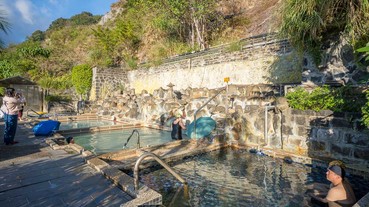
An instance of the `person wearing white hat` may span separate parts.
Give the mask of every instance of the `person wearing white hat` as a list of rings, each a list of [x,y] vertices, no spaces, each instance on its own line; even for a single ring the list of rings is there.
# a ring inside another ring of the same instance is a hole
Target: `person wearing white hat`
[[[182,113],[180,112],[182,111],[177,111],[175,114],[176,119],[173,121],[172,126],[172,130],[171,135],[172,139],[177,140],[182,140],[182,129],[185,130],[186,128],[184,124],[183,123],[183,119],[181,119],[185,117],[184,109]]]

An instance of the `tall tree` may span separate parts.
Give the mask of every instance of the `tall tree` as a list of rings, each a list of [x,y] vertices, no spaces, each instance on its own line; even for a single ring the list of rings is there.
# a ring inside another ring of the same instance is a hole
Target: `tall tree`
[[[5,33],[6,35],[9,29],[10,29],[10,25],[8,21],[7,22],[6,13],[3,11],[5,10],[0,10],[0,31]],[[0,48],[1,50],[4,46],[4,41],[0,39]]]

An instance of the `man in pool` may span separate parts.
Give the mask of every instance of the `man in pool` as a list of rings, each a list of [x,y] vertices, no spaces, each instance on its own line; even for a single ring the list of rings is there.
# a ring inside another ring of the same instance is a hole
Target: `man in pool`
[[[312,198],[324,203],[328,203],[328,207],[341,207],[352,206],[355,204],[356,200],[354,193],[349,183],[345,178],[345,171],[343,167],[339,165],[334,164],[329,166],[326,173],[327,181],[328,179],[331,183],[330,187],[328,191],[325,195],[321,193],[313,194],[311,194]]]

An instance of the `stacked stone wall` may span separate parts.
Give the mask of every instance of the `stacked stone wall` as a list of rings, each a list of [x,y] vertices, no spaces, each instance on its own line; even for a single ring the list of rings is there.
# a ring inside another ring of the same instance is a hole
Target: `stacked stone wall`
[[[106,69],[96,68],[96,66],[93,70],[92,87],[90,97],[91,100],[96,100],[100,98],[104,98],[107,96],[111,95],[112,92],[118,90],[122,90],[122,91],[127,88],[128,83],[127,74],[124,70],[120,68]]]
[[[325,111],[317,112],[308,110],[304,111],[289,109],[281,112],[277,112],[272,110],[268,111],[267,139],[264,138],[265,109],[258,107],[254,107],[259,111],[255,113],[245,113],[244,117],[246,121],[243,126],[244,139],[239,142],[245,141],[252,144],[258,144],[276,149],[280,149],[298,155],[306,156],[323,160],[328,160],[339,159],[345,161],[345,163],[367,166],[369,163],[369,131],[360,125],[360,114],[352,113],[334,113],[330,111]]]
[[[152,67],[146,67],[142,64],[139,69],[134,71],[129,71],[127,75],[131,88],[133,88],[138,92],[145,90],[151,93],[156,89],[161,88],[166,88],[171,83],[175,85],[174,89],[177,90],[185,89],[189,87],[196,88],[217,88],[225,86],[224,78],[229,76],[231,84],[268,84],[295,83],[301,81],[302,63],[298,56],[292,49],[288,41],[277,39],[275,35],[265,35],[243,40],[236,44],[236,50],[230,45],[224,45],[199,52],[174,57],[166,60],[160,66]]]

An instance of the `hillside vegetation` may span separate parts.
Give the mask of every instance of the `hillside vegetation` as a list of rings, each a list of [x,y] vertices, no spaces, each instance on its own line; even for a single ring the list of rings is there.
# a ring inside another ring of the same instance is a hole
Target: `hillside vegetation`
[[[101,16],[95,16],[90,13],[86,12],[73,16],[69,19],[60,18],[54,21],[46,31],[36,31],[23,43],[16,45],[12,45],[0,52],[0,78],[5,78],[16,75],[23,75],[38,83],[46,89],[58,89],[63,90],[71,87],[71,72],[73,67],[83,64],[88,66],[113,67],[128,70],[135,69],[139,63],[159,64],[165,58],[184,53],[202,50],[212,46],[236,41],[243,38],[264,33],[279,31],[284,37],[288,37],[293,45],[301,51],[310,51],[319,63],[319,51],[333,36],[346,35],[351,38],[351,44],[356,48],[364,46],[369,40],[369,5],[368,0],[328,0],[324,1],[314,0],[301,1],[297,0],[189,0],[121,0],[111,6],[111,11],[101,22]]]

